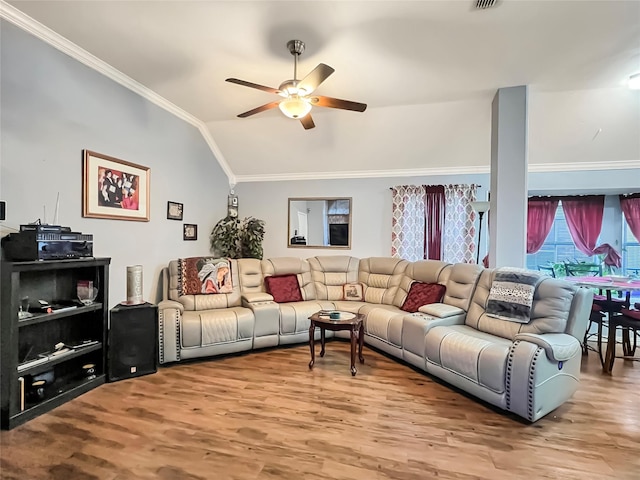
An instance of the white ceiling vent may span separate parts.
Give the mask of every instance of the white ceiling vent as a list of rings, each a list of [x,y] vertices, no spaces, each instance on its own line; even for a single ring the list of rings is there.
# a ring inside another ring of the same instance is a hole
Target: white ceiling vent
[[[475,3],[475,9],[485,9],[497,6],[498,2],[498,0],[476,0]]]

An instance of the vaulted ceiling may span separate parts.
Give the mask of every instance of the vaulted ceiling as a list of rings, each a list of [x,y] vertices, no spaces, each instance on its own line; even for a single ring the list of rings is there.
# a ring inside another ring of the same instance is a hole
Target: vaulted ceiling
[[[624,80],[640,70],[640,1],[537,1],[501,0],[493,9],[475,10],[473,1],[56,1],[13,0],[8,3],[181,108],[204,123],[234,174],[252,180],[269,174],[303,176],[415,170],[432,164],[447,167],[481,168],[489,164],[490,102],[497,88],[528,84],[533,92],[548,93],[624,88]],[[289,39],[302,39],[307,46],[299,61],[299,78],[323,61],[336,70],[315,92],[319,94],[367,103],[369,108],[363,113],[314,107],[315,129],[307,130],[275,109],[242,120],[235,115],[280,98],[276,95],[224,82],[230,76],[273,87],[293,77],[293,58],[285,46]]]

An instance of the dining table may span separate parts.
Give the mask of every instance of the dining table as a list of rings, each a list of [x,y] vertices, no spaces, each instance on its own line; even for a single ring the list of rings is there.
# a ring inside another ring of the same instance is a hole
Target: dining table
[[[612,305],[612,292],[631,292],[640,291],[640,279],[631,279],[626,277],[612,276],[568,276],[563,279],[569,282],[581,286],[600,290],[606,292],[607,304]],[[616,349],[616,327],[615,318],[616,312],[612,311],[606,311],[609,318],[609,333],[607,336],[607,345],[603,369],[604,373],[611,374],[615,359]],[[623,329],[623,344],[630,344],[628,329]],[[631,306],[626,305],[627,309]],[[623,358],[627,359],[627,355]]]

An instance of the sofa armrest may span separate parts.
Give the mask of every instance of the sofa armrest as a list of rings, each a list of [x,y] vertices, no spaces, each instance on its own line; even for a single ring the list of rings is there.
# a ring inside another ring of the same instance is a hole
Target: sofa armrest
[[[581,351],[581,346],[579,341],[574,337],[568,334],[562,333],[536,334],[530,333],[521,333],[516,335],[514,340],[526,341],[544,349],[547,357],[551,362],[564,362],[572,358]]]
[[[420,307],[418,312],[424,313],[433,317],[440,318],[445,318],[457,315],[464,315],[466,312],[462,308],[442,303],[435,303],[433,304],[428,304]]]
[[[159,310],[163,309],[172,308],[176,309],[181,313],[179,314],[183,314],[184,310],[184,305],[179,302],[172,300],[162,300],[158,305]]]
[[[159,345],[159,363],[162,364],[172,362],[180,361],[180,352],[181,342],[180,338],[181,330],[181,321],[184,310],[184,306],[178,302],[170,300],[163,300],[158,305],[158,321],[159,335],[158,339]]]
[[[242,300],[243,306],[248,306],[248,304],[259,302],[265,302],[274,301],[273,296],[267,293],[263,292],[252,292],[248,293],[242,293]]]

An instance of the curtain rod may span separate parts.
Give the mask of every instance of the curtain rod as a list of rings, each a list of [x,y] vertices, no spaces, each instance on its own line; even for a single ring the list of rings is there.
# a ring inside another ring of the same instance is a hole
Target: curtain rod
[[[483,185],[475,184],[476,187],[481,188],[482,186]],[[393,190],[394,187],[389,187],[389,190]],[[426,185],[429,186],[441,186],[439,185]],[[474,185],[473,183],[472,185]]]

